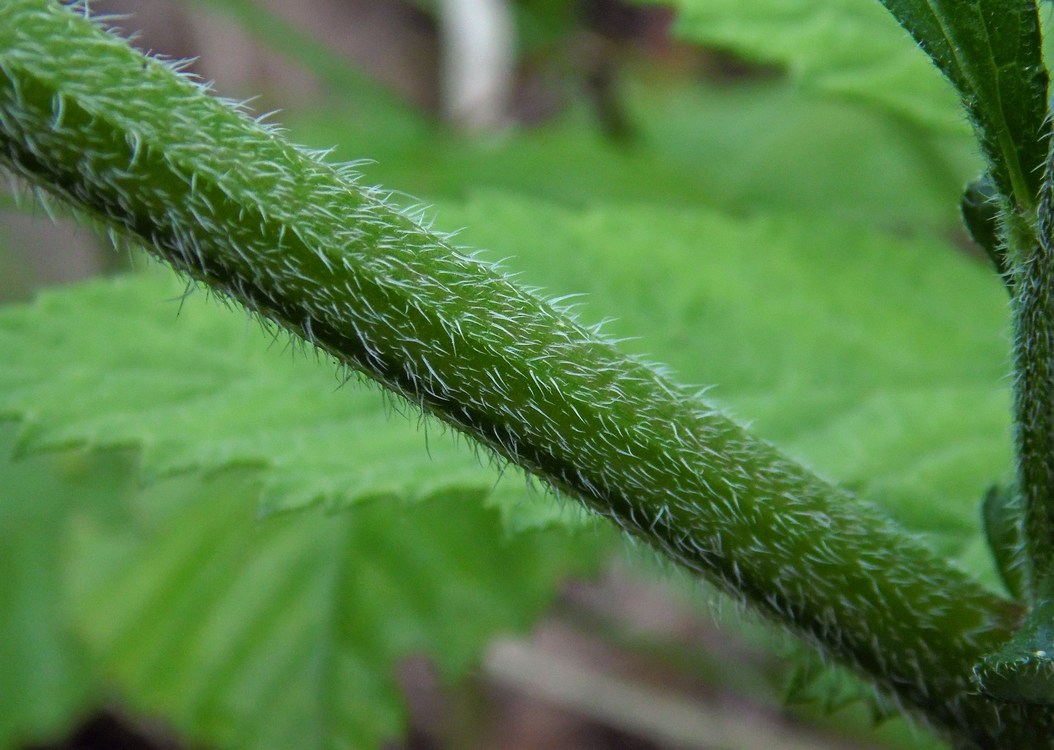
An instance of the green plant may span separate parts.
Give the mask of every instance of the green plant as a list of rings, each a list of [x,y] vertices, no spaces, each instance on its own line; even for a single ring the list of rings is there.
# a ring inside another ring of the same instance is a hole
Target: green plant
[[[381,190],[362,188],[357,168],[337,166],[290,143],[68,9],[42,0],[10,0],[0,8],[0,158],[15,173],[122,235],[142,240],[156,254],[190,278],[290,331],[346,368],[358,371],[744,600],[871,681],[884,694],[963,747],[1048,747],[1054,734],[1046,652],[1050,518],[1048,186],[1045,184],[1047,69],[1042,65],[1039,14],[1034,2],[886,3],[957,88],[973,123],[987,164],[987,193],[995,209],[973,222],[1007,272],[1015,315],[1016,432],[1021,460],[1007,514],[1019,513],[1028,562],[1026,601],[1007,598],[975,580],[883,514],[787,457],[554,302],[519,287],[503,271],[454,249],[450,238],[420,225],[423,216],[399,209]],[[137,321],[121,320],[165,285],[152,279],[116,282],[42,301],[37,307],[8,313],[7,330],[28,331],[37,339],[23,360],[32,363],[21,373],[17,356],[5,378],[13,385],[0,410],[27,422],[22,444],[34,443],[33,430],[49,431],[36,374],[55,365],[37,350],[49,330],[62,361],[77,344],[73,310],[104,297],[110,326],[133,325],[113,340],[115,359],[135,358]],[[467,514],[484,538],[494,523],[449,497],[459,483],[477,506],[484,494],[474,466],[446,474],[436,489],[402,469],[352,478],[362,486],[356,499],[436,495],[426,510],[414,507],[404,539],[427,538],[427,529],[456,519],[441,499]],[[86,433],[102,444],[149,444],[151,420],[172,420],[179,413],[159,407],[153,416],[100,410],[99,372],[73,372],[59,388],[93,395],[78,423],[75,413],[53,420],[59,427],[36,443],[53,446],[84,441]],[[582,566],[582,558],[546,548],[552,543],[526,534],[519,548],[496,552],[524,567],[524,579],[537,581],[537,596],[529,602],[510,596],[508,611],[455,648],[457,627],[407,639],[441,642],[453,669],[470,659],[476,643],[500,623],[527,620],[560,568]],[[337,602],[352,591],[356,559],[374,531],[386,523],[363,509],[345,528],[318,518],[269,528],[288,552],[318,537]],[[203,504],[167,506],[174,522],[202,528],[196,543],[217,545],[213,575],[242,542],[223,541],[234,519]],[[328,499],[340,503],[341,493],[308,470],[280,475],[264,502],[281,508]],[[375,685],[362,677],[395,658],[359,654],[317,667],[334,685]],[[365,727],[338,705],[324,707],[343,734],[328,732],[321,742],[371,743],[378,726]],[[206,447],[173,441],[154,460],[156,471],[207,465]],[[511,530],[533,529],[553,522],[515,499],[491,499]],[[130,653],[113,658],[127,672],[150,671],[135,659],[136,640],[97,621],[93,637]],[[355,608],[341,608],[333,627],[342,637],[362,633]],[[282,412],[289,380],[269,392],[266,382],[257,398],[273,412]],[[259,461],[275,445],[236,446],[227,463]],[[206,700],[187,708],[189,722],[223,726]],[[195,364],[174,371],[173,392],[189,388]],[[532,218],[526,241],[541,243],[552,226]],[[702,219],[699,236],[720,235],[727,227]],[[759,241],[779,236],[778,227],[763,227]],[[659,213],[660,225],[691,219]],[[227,361],[240,364],[254,355],[242,350]],[[151,679],[156,693],[179,689]],[[817,227],[800,244],[824,236]]]

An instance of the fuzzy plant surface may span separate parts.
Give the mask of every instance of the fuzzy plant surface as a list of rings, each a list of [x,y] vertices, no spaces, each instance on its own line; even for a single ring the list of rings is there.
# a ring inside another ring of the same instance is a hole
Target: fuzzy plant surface
[[[122,236],[136,239],[186,277],[290,332],[350,372],[358,372],[513,464],[769,616],[871,682],[887,696],[962,747],[1049,747],[1054,721],[1047,707],[977,691],[971,667],[1006,642],[1029,608],[982,585],[877,509],[807,469],[599,331],[580,323],[560,303],[518,286],[502,269],[465,252],[377,190],[363,187],[356,166],[338,166],[291,143],[164,64],[143,56],[72,9],[43,0],[12,0],[0,6],[0,159],[10,171]],[[997,192],[1006,244],[1015,248],[1036,229],[1046,94],[1036,7],[1031,3],[976,2],[959,4],[887,3],[957,87],[978,130]],[[343,680],[354,682],[356,663],[340,660]],[[267,443],[244,448],[249,459],[267,451]],[[185,509],[190,527],[210,521]],[[5,406],[7,412],[24,418],[26,406]],[[284,543],[294,547],[306,537],[291,535]]]

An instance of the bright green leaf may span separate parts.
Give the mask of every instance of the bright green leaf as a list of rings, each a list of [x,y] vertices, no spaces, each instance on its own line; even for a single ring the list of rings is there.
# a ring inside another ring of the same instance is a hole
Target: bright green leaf
[[[69,541],[74,524],[91,514],[104,523],[115,520],[115,508],[129,490],[122,457],[70,453],[59,456],[35,457],[13,464],[7,460],[14,438],[13,424],[0,423],[0,748],[24,747],[25,743],[60,737],[94,698],[95,674],[89,655],[71,623],[65,584],[65,567],[70,562]],[[89,473],[95,481],[85,482]]]
[[[528,531],[509,536],[497,511],[485,507],[481,493],[452,490],[415,505],[384,497],[335,515],[314,511],[257,519],[257,471],[232,469],[208,479],[180,476],[137,489],[125,457],[102,453],[64,452],[15,462],[0,459],[0,605],[0,748],[17,747],[64,733],[97,696],[118,694],[130,709],[160,717],[189,738],[216,748],[370,748],[403,732],[405,708],[395,680],[399,661],[419,654],[431,657],[446,681],[462,676],[494,634],[526,628],[536,619],[565,575],[590,569],[609,538],[601,534]],[[9,449],[13,433],[5,424],[0,448]]]
[[[4,391],[0,398],[0,414],[25,418],[19,444],[23,450],[86,445],[93,447],[133,446],[142,450],[142,472],[148,477],[240,466],[265,467],[260,490],[264,512],[318,503],[335,508],[378,497],[417,499],[455,488],[490,494],[489,502],[500,506],[512,528],[582,518],[574,507],[563,508],[539,493],[526,494],[521,473],[513,471],[495,487],[495,476],[469,448],[458,448],[448,431],[434,423],[421,423],[407,408],[356,382],[342,386],[329,364],[315,366],[283,335],[271,341],[240,312],[207,303],[203,292],[180,299],[185,287],[172,276],[155,274],[98,282],[43,295],[32,305],[4,311],[0,349],[20,354],[0,361]]]
[[[674,31],[688,41],[727,49],[751,61],[783,67],[801,86],[881,107],[934,130],[946,132],[961,127],[962,118],[953,94],[890,16],[878,3],[867,0],[828,0],[819,3],[808,0],[759,0],[747,3],[736,0],[673,0],[671,4],[678,11]]]
[[[316,510],[255,520],[255,471],[241,469],[205,481],[185,477],[158,482],[138,496],[130,509],[134,523],[117,528],[84,522],[73,546],[71,570],[77,625],[111,681],[135,710],[162,716],[184,734],[211,747],[262,750],[279,747],[360,749],[374,747],[404,731],[405,710],[395,677],[399,662],[412,656],[431,655],[446,681],[464,674],[494,634],[529,627],[552,597],[555,585],[570,572],[588,569],[602,536],[530,531],[511,537],[503,532],[499,514],[483,506],[481,493],[451,491],[414,505],[384,497],[332,516]]]
[[[595,134],[587,112],[577,109],[552,122],[497,142],[475,142],[409,127],[401,120],[379,123],[355,110],[326,110],[292,116],[289,122],[294,138],[321,148],[335,147],[338,158],[357,159],[368,153],[376,162],[362,165],[368,180],[438,199],[460,199],[481,188],[506,190],[579,206],[607,200],[642,202],[695,208],[700,205],[735,213],[802,211],[914,231],[946,231],[960,222],[956,206],[964,184],[983,168],[967,128],[936,134],[874,109],[775,80],[732,86],[674,84],[643,78],[626,82],[626,105],[640,138],[629,148],[621,148]],[[906,42],[913,57],[947,89],[923,57]],[[952,123],[963,120],[951,95]]]

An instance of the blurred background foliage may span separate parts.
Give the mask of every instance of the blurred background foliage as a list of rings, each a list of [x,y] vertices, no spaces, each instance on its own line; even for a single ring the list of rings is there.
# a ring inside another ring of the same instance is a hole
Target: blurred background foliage
[[[690,248],[697,227],[681,217],[699,210],[728,223],[731,242],[765,242],[775,231],[793,254],[813,243],[856,252],[859,235],[906,243],[905,269],[927,248],[953,249],[981,268],[984,260],[961,231],[957,205],[962,187],[981,167],[969,130],[949,90],[878,3],[679,0],[674,7],[603,0],[490,0],[93,0],[92,12],[114,15],[140,48],[174,58],[195,58],[191,70],[228,98],[245,99],[287,129],[292,139],[362,163],[363,180],[403,191],[405,204],[439,206],[440,228],[468,227],[467,242],[520,253],[519,244],[553,247],[540,272],[551,288],[586,286],[605,257],[560,266],[559,254],[573,255],[580,234],[614,245],[649,221]],[[930,741],[901,721],[887,721],[854,681],[827,670],[769,629],[708,603],[714,598],[625,543],[588,530],[584,541],[518,540],[537,572],[537,591],[528,605],[517,599],[490,623],[442,631],[460,615],[417,612],[422,624],[434,616],[451,666],[425,654],[385,653],[394,687],[379,683],[355,699],[394,713],[376,718],[371,733],[409,728],[390,748],[809,748],[922,747]],[[182,644],[165,626],[199,616],[136,572],[182,562],[182,583],[224,575],[255,534],[274,537],[278,558],[251,563],[261,581],[303,546],[340,544],[341,556],[297,559],[302,580],[327,581],[375,538],[368,513],[346,528],[328,517],[253,523],[252,501],[259,489],[251,469],[166,475],[143,490],[137,451],[50,447],[27,455],[15,425],[0,423],[0,455],[19,455],[0,471],[0,688],[0,748],[341,747],[325,734],[305,738],[293,682],[286,714],[230,723],[184,664],[150,661],[159,639]],[[0,301],[27,301],[42,287],[125,270],[134,262],[61,214],[50,221],[30,199],[0,195]],[[771,366],[725,397],[765,431],[835,472],[846,467],[841,437],[860,425],[811,430],[804,415],[820,400],[855,402],[873,385],[859,364],[853,381],[834,397]],[[277,661],[306,653],[294,639],[321,637],[300,623],[322,599],[310,591],[259,602],[245,583],[241,605],[261,607],[277,625],[234,677],[238,701],[255,701],[251,680],[270,671],[260,654]],[[929,510],[908,504],[917,482],[968,495],[978,489],[955,470],[963,455],[919,467],[923,479],[881,479],[873,489],[904,519],[937,528]],[[684,346],[667,315],[683,311],[654,289],[625,313],[664,334],[663,355]],[[472,85],[453,52],[488,45],[494,60],[482,95],[464,105],[451,102]],[[408,516],[403,539],[425,541],[455,512],[450,496]],[[941,516],[952,539],[935,541],[969,562],[970,504]],[[722,381],[752,378],[757,359],[727,345],[726,363],[704,373]],[[507,24],[482,42],[458,29],[456,15],[497,13]],[[466,553],[462,587],[503,589]],[[957,427],[952,422],[897,448],[903,461]],[[162,532],[170,522],[190,529],[197,548],[177,550]],[[998,331],[999,284],[977,281],[986,308]],[[874,455],[860,447],[850,477],[876,474]],[[980,474],[1003,465],[1004,453],[981,444]],[[500,542],[504,531],[483,512],[472,522]],[[521,631],[478,652],[489,628]],[[915,409],[909,393],[885,394],[903,414]],[[735,291],[737,264],[726,264],[722,284]],[[999,390],[982,411],[998,415],[1005,404]],[[473,626],[461,654],[450,656],[451,644]],[[757,338],[767,329],[745,317],[739,324]],[[624,210],[637,224],[603,224]],[[898,422],[883,441],[904,441]],[[341,723],[340,707],[317,721]],[[847,421],[875,421],[865,408]],[[650,243],[645,236],[632,245],[645,256]],[[889,414],[889,404],[878,398],[873,412]],[[964,409],[953,393],[946,414]],[[1000,341],[984,360],[1000,362]],[[136,697],[111,684],[136,685]]]

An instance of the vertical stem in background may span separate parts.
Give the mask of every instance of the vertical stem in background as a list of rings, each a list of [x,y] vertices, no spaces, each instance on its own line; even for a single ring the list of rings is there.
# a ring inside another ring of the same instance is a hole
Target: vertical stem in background
[[[441,93],[444,115],[448,121],[467,131],[488,131],[500,128],[506,121],[514,64],[515,32],[509,0],[443,0],[440,4],[441,50]]]
[[[1019,464],[1019,479],[1025,507],[1024,528],[1025,543],[1031,567],[1030,592],[1034,603],[1050,597],[1054,575],[1054,257],[1049,236],[1049,221],[1044,220],[1038,243],[1016,269],[1013,308],[1015,323],[1015,343],[1014,362],[1016,379],[1015,410]]]
[[[1028,592],[1031,610],[1018,632],[999,651],[985,658],[974,672],[979,685],[988,695],[1009,702],[1054,706],[1054,244],[1051,236],[1052,186],[1048,178],[1042,189],[1037,230],[1013,210],[1007,210],[1006,243],[1011,268],[1012,310],[1014,325],[1014,410],[1018,463],[1018,485],[1024,510],[1021,525],[1028,567]]]

